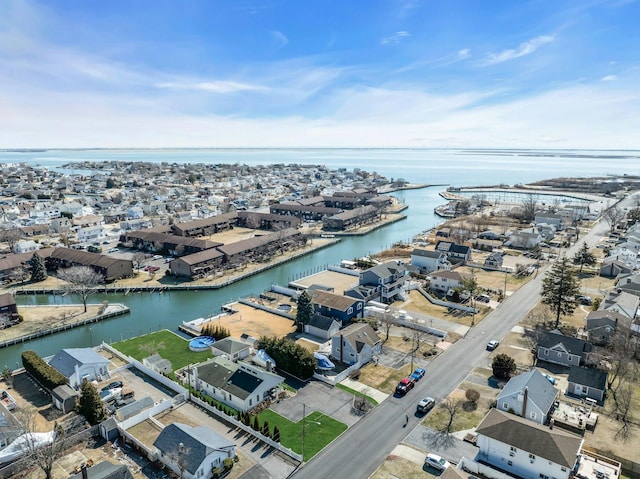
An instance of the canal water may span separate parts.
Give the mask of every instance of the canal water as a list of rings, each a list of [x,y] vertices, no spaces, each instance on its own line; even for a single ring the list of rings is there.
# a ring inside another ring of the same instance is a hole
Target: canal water
[[[407,242],[415,235],[443,221],[432,213],[434,208],[444,201],[438,194],[444,187],[431,187],[422,189],[395,192],[395,196],[410,207],[403,212],[407,219],[380,228],[365,236],[345,237],[338,243],[293,261],[278,266],[218,290],[153,293],[146,292],[122,294],[94,295],[90,297],[90,303],[100,303],[104,300],[114,303],[125,303],[131,310],[130,314],[95,323],[6,348],[0,349],[0,367],[6,365],[12,368],[21,363],[20,356],[23,350],[34,350],[44,357],[55,354],[62,348],[94,346],[103,341],[110,343],[161,329],[169,329],[177,332],[180,322],[220,313],[222,305],[253,294],[257,294],[269,288],[271,284],[285,285],[293,280],[325,269],[327,265],[337,264],[343,259],[351,259],[380,251],[399,241]],[[15,298],[19,305],[80,303],[79,298],[71,296],[21,295]]]

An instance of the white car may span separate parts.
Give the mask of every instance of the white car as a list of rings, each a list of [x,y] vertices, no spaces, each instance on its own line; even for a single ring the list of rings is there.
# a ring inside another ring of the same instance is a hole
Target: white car
[[[486,348],[488,351],[492,351],[496,349],[499,345],[499,341],[495,340],[492,340],[488,342]]]
[[[438,455],[430,453],[426,456],[425,460],[425,464],[431,467],[440,471],[444,471],[450,466],[449,462]]]

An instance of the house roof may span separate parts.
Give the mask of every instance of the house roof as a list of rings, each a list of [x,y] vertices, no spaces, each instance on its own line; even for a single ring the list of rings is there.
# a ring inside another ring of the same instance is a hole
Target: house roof
[[[608,374],[606,371],[596,369],[574,366],[569,369],[568,382],[586,386],[603,391],[606,389],[606,382]]]
[[[215,342],[212,347],[227,354],[234,354],[244,350],[250,347],[247,343],[234,339],[230,337],[225,338]]]
[[[378,343],[380,339],[374,329],[367,323],[353,323],[340,331],[333,337],[338,337],[342,336],[344,340],[348,341],[359,353],[362,349],[362,345],[366,344],[373,346]]]
[[[48,363],[66,377],[69,378],[74,374],[76,365],[81,366],[87,364],[94,364],[96,363],[108,365],[109,361],[105,358],[97,353],[91,348],[69,348],[59,351]]]
[[[322,330],[327,331],[331,328],[334,323],[340,323],[335,318],[331,318],[318,314],[314,314],[308,324],[308,325],[316,328]]]
[[[88,479],[133,479],[133,476],[127,466],[122,464],[114,464],[105,460],[86,469]],[[80,472],[69,476],[69,479],[82,479],[84,473]]]
[[[630,318],[615,311],[607,310],[600,310],[596,311],[593,311],[588,314],[586,318],[586,323],[585,328],[587,332],[604,326],[611,326],[615,328],[617,325],[621,325],[627,328],[631,328],[631,320]]]
[[[456,271],[448,270],[442,270],[431,273],[430,276],[433,278],[443,278],[455,280],[460,282],[465,279],[470,277],[470,275],[463,274]]]
[[[117,410],[116,414],[121,421],[128,418],[134,416],[142,411],[151,407],[154,405],[154,400],[150,396],[146,396],[137,400],[130,404],[126,405],[122,407]]]
[[[340,311],[346,311],[360,301],[354,298],[321,290],[315,289],[310,294],[312,302],[320,306],[323,306]]]
[[[198,378],[207,383],[213,386],[223,390],[243,400],[250,396],[264,381],[261,376],[255,376],[241,369],[239,365],[230,361],[225,358],[218,356],[212,360],[197,367]],[[261,372],[260,375],[271,374],[266,372]]]
[[[68,399],[77,397],[80,394],[72,388],[66,384],[58,386],[51,391],[54,396],[63,401]]]
[[[577,454],[580,450],[583,438],[557,428],[551,429],[528,420],[493,408],[487,414],[476,429],[476,433],[525,451],[570,469],[574,466]]]
[[[553,331],[546,331],[541,333],[538,342],[539,347],[547,348],[548,349],[560,344],[566,349],[568,353],[575,355],[581,355],[586,352],[590,352],[592,348],[592,344],[581,339],[563,335],[555,330]]]
[[[16,303],[14,298],[10,293],[6,293],[4,294],[0,294],[0,308],[9,306],[17,304]]]
[[[470,252],[470,247],[451,242],[441,240],[436,243],[435,250],[447,253],[461,254],[465,255]]]
[[[499,394],[497,400],[499,402],[501,398],[524,392],[526,387],[528,399],[538,407],[546,414],[550,409],[558,394],[558,391],[538,370],[534,369],[510,379]]]
[[[184,460],[185,469],[192,474],[195,474],[199,466],[210,452],[209,449],[227,449],[231,452],[235,445],[223,436],[214,431],[203,426],[193,427],[179,423],[174,423],[164,428],[153,444],[157,448],[165,455],[169,455],[174,463]],[[180,452],[181,443],[184,452],[181,456]]]
[[[416,248],[412,251],[411,256],[419,256],[423,257],[439,259],[444,253],[441,251],[429,250],[418,248]]]
[[[226,213],[203,219],[177,223],[172,226],[177,231],[186,231],[190,230],[224,223],[235,220],[237,217],[236,213]]]
[[[402,265],[398,265],[396,261],[389,261],[369,268],[364,272],[370,272],[381,278],[386,278],[393,275],[398,274],[404,274],[406,268]]]

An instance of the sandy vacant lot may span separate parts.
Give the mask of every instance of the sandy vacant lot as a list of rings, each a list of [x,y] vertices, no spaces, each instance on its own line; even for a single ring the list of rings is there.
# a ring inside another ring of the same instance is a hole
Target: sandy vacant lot
[[[219,319],[215,319],[209,322],[214,325],[218,324],[230,330],[231,337],[239,338],[243,333],[258,338],[262,336],[273,336],[282,337],[294,332],[296,328],[293,321],[275,314],[274,314],[239,303],[235,303],[233,307],[237,312],[233,314],[219,317]]]

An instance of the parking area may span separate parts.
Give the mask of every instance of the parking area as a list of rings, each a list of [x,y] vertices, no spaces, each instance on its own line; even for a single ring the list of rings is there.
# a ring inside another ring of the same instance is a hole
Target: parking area
[[[312,412],[318,411],[350,426],[354,425],[361,417],[352,411],[352,407],[353,395],[338,388],[334,388],[321,382],[313,381],[298,389],[296,395],[272,404],[270,408],[276,412],[294,422],[302,420],[303,414],[308,415]]]
[[[135,393],[136,400],[148,396],[152,398],[156,403],[174,397],[176,393],[144,374],[135,368],[121,368],[112,373],[110,378],[104,381],[99,385],[99,389],[114,381],[122,381],[125,388],[132,389]]]

